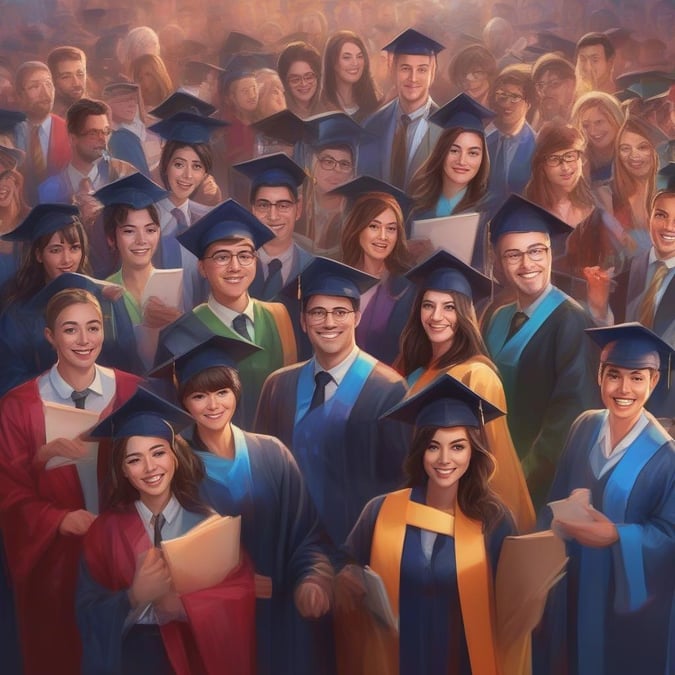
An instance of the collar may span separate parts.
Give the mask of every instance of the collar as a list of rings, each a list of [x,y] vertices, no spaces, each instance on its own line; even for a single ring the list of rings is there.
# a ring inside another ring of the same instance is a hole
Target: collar
[[[69,162],[67,169],[69,178],[72,184],[79,187],[81,181],[86,178],[89,178],[93,185],[99,174],[99,168],[98,161],[94,163],[88,174],[83,174],[79,171]]]
[[[49,136],[52,124],[52,117],[49,113],[46,118],[39,124],[41,130],[48,138]]]
[[[643,411],[637,421],[626,436],[614,447],[611,446],[611,436],[609,428],[609,414],[605,410],[605,415],[602,423],[597,441],[604,457],[608,459],[613,456],[617,456],[624,453],[648,424],[649,420]]]
[[[412,123],[422,118],[427,118],[429,114],[433,101],[430,95],[429,95],[425,103],[421,107],[410,113],[408,115]],[[397,119],[403,113],[401,108],[400,101],[397,101],[398,108]]]
[[[254,326],[254,303],[252,298],[248,295],[248,303],[243,312],[238,312],[217,302],[211,293],[206,304],[216,316],[227,326],[231,326],[234,319],[236,317],[240,314],[245,314]]]
[[[73,387],[63,379],[57,368],[58,363],[53,365],[49,372],[50,383],[58,395],[65,400],[70,400],[72,392],[75,391]],[[99,365],[95,365],[95,373],[93,381],[88,385],[87,390],[91,393],[101,396],[103,395],[103,388],[100,369]]]
[[[654,247],[652,246],[649,253],[649,258],[648,260],[650,267],[652,263],[659,261],[665,263],[666,267],[671,271],[675,266],[675,255],[663,260],[657,257],[656,252]]]
[[[539,306],[540,306],[547,296],[553,290],[553,286],[550,282],[540,296],[530,305],[526,308],[522,309],[518,303],[517,309],[522,312],[526,314],[530,319]]]
[[[258,256],[262,263],[267,267],[272,259],[278,259],[281,263],[283,268],[290,264],[293,258],[294,250],[294,243],[291,241],[290,245],[281,254],[272,256],[267,253],[262,246],[258,251]]]
[[[172,494],[168,503],[162,512],[165,518],[167,524],[172,524],[178,515],[181,509],[180,504],[173,494]],[[139,515],[147,528],[151,526],[151,521],[154,515],[141,500],[136,500],[135,506]]]
[[[340,364],[325,372],[328,372],[336,383],[339,386],[351,366],[357,358],[360,352],[359,346],[355,345],[354,347],[344,360]],[[314,356],[314,374],[315,374],[324,370]]]

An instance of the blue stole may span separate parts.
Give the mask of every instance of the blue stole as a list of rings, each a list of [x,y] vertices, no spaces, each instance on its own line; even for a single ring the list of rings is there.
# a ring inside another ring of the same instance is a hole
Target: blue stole
[[[516,377],[521,355],[530,340],[557,307],[567,300],[568,296],[557,288],[553,286],[550,291],[521,328],[507,341],[507,337],[511,324],[512,319],[517,309],[516,302],[506,306],[495,315],[486,334],[486,343],[493,361],[497,366],[503,381],[508,407],[512,406],[512,399],[515,394]]]
[[[657,426],[650,423],[628,448],[623,456],[612,470],[604,489],[601,511],[618,526],[619,540],[612,547],[598,548],[579,546],[580,564],[577,623],[578,665],[578,675],[596,675],[604,672],[605,622],[600,618],[606,615],[611,567],[618,571],[614,578],[615,591],[614,612],[637,611],[647,600],[647,594],[642,547],[642,527],[638,524],[624,524],[628,501],[637,479],[646,465],[667,440]],[[594,435],[591,447],[596,444],[602,423],[602,418]]]
[[[314,359],[310,359],[301,369],[296,392],[296,408],[292,450],[307,485],[308,490],[321,519],[336,546],[341,545],[354,523],[348,521],[348,483],[350,479],[350,467],[345,466],[345,444],[349,441],[345,436],[347,423],[353,408],[366,382],[378,362],[365,352],[361,350],[332,397],[323,404],[309,412],[309,408],[315,387],[314,372]]]
[[[436,204],[434,211],[434,217],[446,217],[452,215],[457,206],[465,195],[467,189],[465,188],[449,199],[442,194],[441,194]]]
[[[421,376],[425,371],[424,367],[419,367],[408,375],[406,379],[409,391],[414,386]]]

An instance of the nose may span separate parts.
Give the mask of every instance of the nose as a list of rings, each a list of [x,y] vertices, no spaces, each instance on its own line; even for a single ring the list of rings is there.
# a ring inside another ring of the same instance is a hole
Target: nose
[[[451,451],[449,447],[444,446],[440,448],[439,457],[439,465],[446,465],[450,463],[451,455]]]
[[[625,394],[630,392],[630,381],[629,377],[622,377],[620,383],[620,393]]]
[[[77,344],[83,345],[88,343],[88,334],[86,328],[83,327],[77,331]]]
[[[335,325],[335,320],[334,315],[332,312],[328,312],[330,313],[327,313],[326,319],[324,323],[325,326],[331,327]]]
[[[217,407],[217,403],[216,394],[211,392],[208,396],[207,403],[207,408],[211,410],[215,409]]]
[[[241,266],[238,258],[236,255],[232,254],[231,258],[227,267],[231,270],[239,270]]]
[[[69,266],[73,261],[73,254],[68,246],[64,246],[62,256],[62,260],[63,266]]]
[[[440,305],[435,305],[432,311],[431,315],[431,319],[435,321],[440,321],[443,317],[443,313],[442,309]]]

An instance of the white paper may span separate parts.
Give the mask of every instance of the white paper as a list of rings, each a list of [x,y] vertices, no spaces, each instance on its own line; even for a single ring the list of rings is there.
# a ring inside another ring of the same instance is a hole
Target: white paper
[[[183,270],[179,268],[177,269],[155,269],[145,285],[141,299],[141,307],[145,304],[150,297],[155,296],[167,306],[177,309],[181,309],[183,296],[182,286],[183,276]]]
[[[368,566],[364,567],[364,583],[366,590],[365,602],[367,607],[374,616],[387,626],[392,628],[398,632],[399,628],[399,623],[398,618],[394,615],[385,586],[380,576]]]
[[[411,239],[421,238],[430,240],[433,248],[442,248],[451,253],[470,266],[472,260],[479,223],[480,214],[472,212],[443,217],[412,221]]]

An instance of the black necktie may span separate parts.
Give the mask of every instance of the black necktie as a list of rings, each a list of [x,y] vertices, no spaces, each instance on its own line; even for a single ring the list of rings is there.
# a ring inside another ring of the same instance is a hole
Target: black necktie
[[[75,404],[76,409],[85,409],[85,401],[89,392],[88,388],[84,390],[80,391],[73,390],[71,394],[71,398]]]
[[[411,121],[410,117],[406,114],[402,114],[394,136],[392,148],[390,173],[391,175],[391,184],[403,189],[407,170],[407,131]]]
[[[511,321],[510,328],[508,333],[507,340],[508,340],[520,330],[520,329],[529,318],[527,314],[523,312],[517,311],[514,315]]]
[[[310,405],[309,411],[313,410],[325,402],[325,391],[327,384],[333,381],[332,375],[325,371],[320,371],[315,374],[315,388]]]
[[[266,300],[274,298],[281,290],[282,286],[282,276],[281,272],[282,264],[278,257],[270,260],[268,267],[268,274],[263,287],[262,297]]]
[[[153,515],[152,521],[154,528],[154,546],[159,548],[162,540],[162,536],[161,531],[166,520],[162,513],[157,515]]]
[[[233,328],[236,332],[247,340],[251,342],[251,337],[248,329],[247,322],[247,318],[245,314],[240,314],[234,318],[233,323]]]

